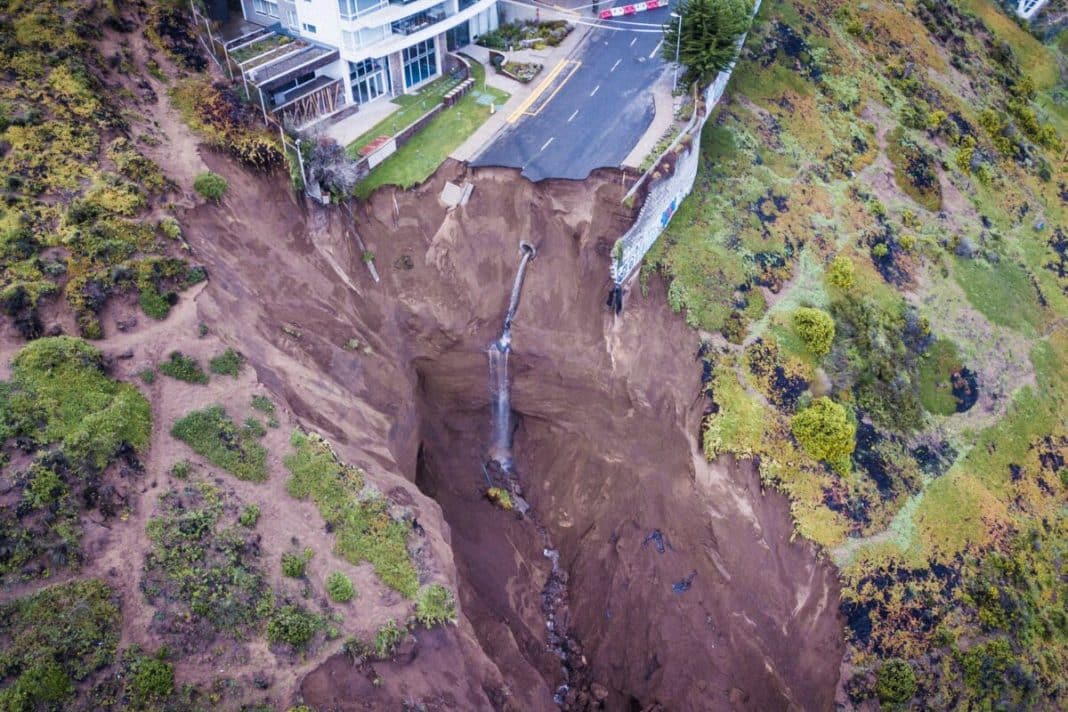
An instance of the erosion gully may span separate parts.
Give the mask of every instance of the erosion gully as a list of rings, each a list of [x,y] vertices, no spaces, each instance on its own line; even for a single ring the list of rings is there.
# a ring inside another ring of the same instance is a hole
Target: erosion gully
[[[197,301],[198,311],[243,349],[261,379],[307,426],[324,432],[392,498],[415,512],[426,574],[454,582],[463,612],[458,625],[419,635],[417,647],[403,658],[375,664],[382,684],[376,687],[340,655],[309,675],[301,689],[307,703],[326,709],[395,709],[414,702],[426,709],[831,709],[843,649],[835,572],[804,542],[794,542],[787,501],[763,490],[750,461],[704,461],[696,439],[708,398],[701,390],[697,335],[666,308],[663,285],[653,280],[648,295],[629,294],[626,313],[617,318],[604,307],[612,242],[634,216],[622,209],[617,175],[596,173],[587,180],[530,184],[509,171],[446,164],[427,184],[411,192],[382,190],[354,211],[359,235],[375,256],[380,282],[367,275],[351,221],[288,196],[283,182],[255,177],[210,154],[204,160],[231,183],[225,207],[201,206],[187,216],[188,237],[212,277]],[[445,180],[466,180],[476,185],[469,204],[450,212],[436,200]],[[506,485],[522,505],[507,513],[486,500],[488,484]]]

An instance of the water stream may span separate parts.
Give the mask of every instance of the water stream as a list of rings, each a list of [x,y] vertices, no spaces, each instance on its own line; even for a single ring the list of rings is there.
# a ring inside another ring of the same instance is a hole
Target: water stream
[[[508,368],[508,358],[511,348],[511,327],[517,311],[525,272],[529,262],[536,254],[535,248],[530,243],[520,242],[522,256],[513,285],[508,306],[500,336],[487,350],[489,362],[493,438],[490,449],[490,456],[505,472],[512,473],[512,416],[510,402],[510,382]]]

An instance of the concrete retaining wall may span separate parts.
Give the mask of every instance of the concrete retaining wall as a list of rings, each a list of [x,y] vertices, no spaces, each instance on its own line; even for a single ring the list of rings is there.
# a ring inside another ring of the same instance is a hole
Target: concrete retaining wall
[[[681,149],[672,174],[653,181],[635,223],[614,245],[611,275],[616,287],[614,300],[617,311],[621,306],[619,288],[640,264],[645,255],[666,228],[681,202],[692,190],[697,174],[701,136],[704,125],[724,92],[734,68],[734,62],[718,76],[704,92],[704,110],[681,140],[687,136],[691,139],[688,146]],[[753,13],[754,17],[760,8],[760,0],[756,0]],[[655,171],[662,161],[662,155],[650,170]],[[744,35],[739,42],[739,54],[745,39]],[[665,153],[676,149],[671,146]]]

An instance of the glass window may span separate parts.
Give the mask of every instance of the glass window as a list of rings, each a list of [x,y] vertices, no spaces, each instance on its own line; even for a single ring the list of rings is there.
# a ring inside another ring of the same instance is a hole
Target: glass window
[[[253,4],[255,12],[267,15],[278,18],[278,3],[267,0],[254,0]]]
[[[432,38],[403,49],[403,63],[405,87],[410,88],[423,82],[437,74],[436,40]]]
[[[316,33],[317,29],[316,26],[308,23],[303,23],[303,27],[304,31],[312,34]]]

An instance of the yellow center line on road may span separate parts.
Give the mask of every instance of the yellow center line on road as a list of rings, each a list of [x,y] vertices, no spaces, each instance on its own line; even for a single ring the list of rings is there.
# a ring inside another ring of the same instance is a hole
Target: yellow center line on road
[[[512,124],[516,122],[524,115],[536,115],[556,94],[567,80],[571,77],[582,63],[578,61],[565,59],[560,61],[525,100],[515,110],[507,119],[507,123]],[[539,107],[535,112],[529,112],[531,106],[542,96],[565,69],[572,67],[571,71],[558,86]]]

